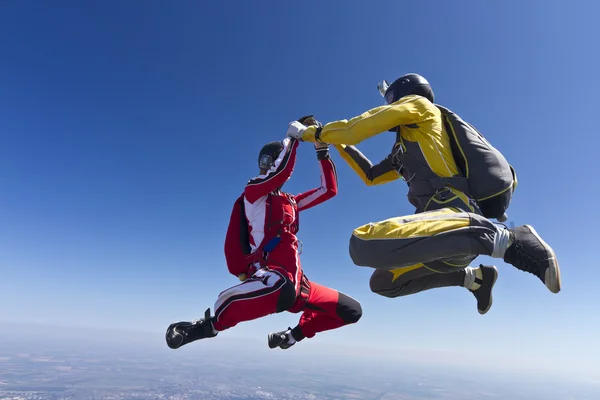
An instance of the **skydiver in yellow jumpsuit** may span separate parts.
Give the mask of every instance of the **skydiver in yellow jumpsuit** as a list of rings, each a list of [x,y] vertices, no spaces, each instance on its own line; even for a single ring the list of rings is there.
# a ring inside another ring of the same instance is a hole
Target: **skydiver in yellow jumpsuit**
[[[459,172],[453,157],[448,135],[439,109],[435,106],[433,90],[425,78],[416,74],[407,74],[394,81],[383,94],[388,105],[376,107],[350,119],[309,126],[292,121],[288,128],[288,135],[303,141],[333,144],[342,157],[368,186],[388,183],[402,177],[408,185],[408,200],[417,209],[414,215],[396,217],[360,226],[353,231],[349,243],[350,256],[356,265],[375,268],[370,281],[370,288],[374,293],[391,298],[408,295],[437,287],[463,286],[475,295],[479,314],[485,314],[492,306],[492,289],[498,274],[496,267],[483,265],[475,268],[469,265],[479,254],[501,259],[521,270],[536,275],[552,293],[559,293],[561,286],[560,270],[554,251],[529,224],[510,229],[495,223],[483,216],[476,202],[466,194],[449,185],[439,189],[434,188],[429,181],[421,179],[395,158],[399,151],[406,152],[424,163],[440,177],[451,177]],[[397,136],[391,152],[383,161],[374,165],[354,146],[365,140],[386,131],[395,131]]]

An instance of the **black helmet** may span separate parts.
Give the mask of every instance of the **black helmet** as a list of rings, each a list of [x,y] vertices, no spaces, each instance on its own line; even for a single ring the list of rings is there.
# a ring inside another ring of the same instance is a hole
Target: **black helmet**
[[[258,164],[261,171],[265,171],[269,169],[273,163],[277,158],[284,147],[281,141],[276,141],[265,144],[260,151],[258,159]]]
[[[378,89],[388,104],[394,103],[403,97],[410,95],[419,95],[424,97],[433,103],[434,101],[434,93],[428,81],[420,75],[414,73],[410,73],[402,76],[397,79],[390,85],[384,80],[378,84]]]

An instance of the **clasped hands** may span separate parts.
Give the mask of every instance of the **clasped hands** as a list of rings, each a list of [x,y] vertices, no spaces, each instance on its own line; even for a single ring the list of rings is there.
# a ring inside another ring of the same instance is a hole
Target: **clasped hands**
[[[309,115],[303,117],[298,120],[290,122],[287,132],[287,136],[298,140],[303,141],[302,137],[304,133],[308,126],[316,125],[318,128],[323,126],[320,122],[315,119],[313,115]],[[317,141],[314,145],[317,150],[330,147],[328,143],[322,143]]]

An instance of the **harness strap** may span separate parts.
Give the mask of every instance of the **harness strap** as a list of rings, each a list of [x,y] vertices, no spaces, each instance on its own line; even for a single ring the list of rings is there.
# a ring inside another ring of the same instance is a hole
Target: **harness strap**
[[[273,251],[276,246],[278,245],[281,240],[280,236],[278,235],[273,238],[269,240],[266,244],[260,246],[253,252],[247,255],[246,258],[248,265],[254,264],[254,263],[258,262],[262,265],[267,260],[269,253]]]
[[[302,274],[300,285],[300,290],[299,297],[304,301],[307,306],[309,302],[310,286],[311,288],[310,282],[302,270],[301,274]]]

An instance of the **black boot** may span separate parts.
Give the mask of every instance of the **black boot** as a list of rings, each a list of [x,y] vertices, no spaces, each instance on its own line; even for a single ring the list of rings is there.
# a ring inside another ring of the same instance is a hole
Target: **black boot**
[[[478,312],[482,315],[488,312],[492,305],[492,290],[498,276],[498,272],[495,266],[480,265],[480,269],[483,277],[480,279],[476,277],[474,282],[481,286],[475,290],[470,290],[476,298]]]
[[[166,341],[168,346],[172,349],[176,349],[188,343],[198,340],[217,336],[217,333],[213,333],[212,318],[210,315],[210,308],[205,311],[205,317],[197,321],[187,322],[184,321],[171,324],[166,331]]]
[[[523,271],[536,275],[552,293],[558,293],[561,288],[561,279],[559,265],[554,252],[552,248],[542,240],[532,226],[528,225],[524,225],[510,230],[510,235],[513,242],[506,251],[504,257],[504,261]]]
[[[279,332],[269,333],[268,338],[268,344],[271,349],[278,347],[282,349],[288,349],[296,343],[289,343],[287,332],[288,332],[292,329],[288,327],[288,330]]]

